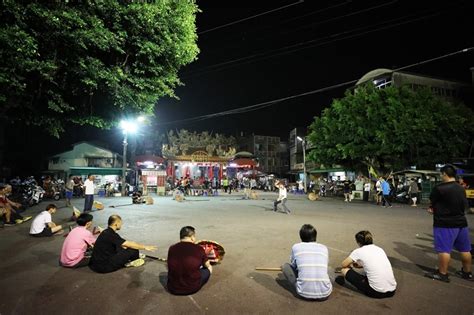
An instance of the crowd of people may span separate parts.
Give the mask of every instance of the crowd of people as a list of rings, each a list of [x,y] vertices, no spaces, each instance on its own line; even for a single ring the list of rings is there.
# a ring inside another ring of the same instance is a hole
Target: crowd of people
[[[139,251],[154,251],[158,248],[154,245],[147,245],[124,239],[118,234],[124,224],[122,218],[116,214],[110,215],[107,229],[93,229],[93,217],[88,207],[91,201],[87,196],[91,190],[86,180],[86,198],[84,212],[80,214],[76,221],[77,226],[69,231],[63,243],[59,261],[60,266],[67,268],[76,268],[88,266],[93,271],[99,273],[110,273],[126,267],[138,267],[144,265],[146,256]],[[465,215],[468,205],[464,189],[456,180],[456,170],[448,165],[441,169],[442,183],[436,186],[431,193],[430,198],[431,204],[428,211],[433,217],[434,248],[438,255],[438,270],[424,274],[429,278],[450,283],[448,269],[453,249],[460,251],[462,268],[455,273],[458,277],[473,282],[471,267],[472,261],[469,229]],[[342,286],[349,284],[369,297],[380,299],[395,296],[397,284],[391,264],[384,250],[374,243],[374,237],[370,231],[363,230],[356,233],[354,237],[357,246],[333,271],[339,275],[333,281]],[[317,242],[317,230],[312,224],[304,224],[299,231],[301,242],[294,244],[291,249],[290,261],[282,265],[281,270],[297,295],[304,299],[323,301],[328,299],[334,289],[329,273],[329,251],[325,245]],[[180,241],[169,247],[167,256],[168,274],[167,288],[170,293],[178,295],[187,295],[196,293],[208,282],[213,272],[213,268],[203,248],[196,244],[196,232],[193,226],[183,226],[179,233]],[[56,205],[50,204],[34,218],[31,224],[30,233],[31,237],[49,237],[64,234],[64,227],[51,220],[57,209]],[[0,191],[0,207],[10,221],[15,204],[10,202],[7,197],[8,190],[3,187]],[[273,184],[279,191],[278,199],[274,203],[274,212],[280,203],[287,214],[291,212],[286,206],[287,190],[283,182],[277,182]],[[382,204],[388,194],[382,177],[380,187]],[[91,174],[87,180],[93,182],[94,178]]]
[[[180,190],[185,196],[217,195],[221,191],[225,194],[230,194],[233,192],[238,192],[247,189],[253,190],[257,189],[265,191],[275,191],[274,185],[275,183],[273,176],[264,176],[256,178],[244,177],[232,177],[223,176],[220,180],[215,177],[211,179],[204,177],[198,177],[192,178],[188,176],[177,178],[173,181],[173,177],[169,177],[167,181],[167,190],[172,191],[176,189]]]

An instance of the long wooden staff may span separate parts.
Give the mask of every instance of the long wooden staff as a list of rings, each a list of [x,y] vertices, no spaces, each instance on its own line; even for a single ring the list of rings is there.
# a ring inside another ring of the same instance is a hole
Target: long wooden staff
[[[280,271],[283,269],[280,267],[256,267],[255,270],[260,271]]]

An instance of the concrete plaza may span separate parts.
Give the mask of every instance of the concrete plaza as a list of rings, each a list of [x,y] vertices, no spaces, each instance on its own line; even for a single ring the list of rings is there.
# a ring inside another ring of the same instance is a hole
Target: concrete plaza
[[[125,269],[109,274],[95,274],[87,268],[72,270],[58,267],[58,259],[64,237],[60,236],[42,239],[28,237],[30,222],[13,227],[6,227],[1,230],[0,255],[0,314],[201,314],[378,314],[382,313],[411,314],[474,314],[474,283],[451,276],[451,283],[443,283],[423,277],[424,271],[436,267],[436,256],[432,247],[432,218],[424,209],[395,204],[393,208],[383,208],[364,202],[345,203],[340,199],[325,198],[321,201],[312,202],[301,196],[290,195],[287,205],[294,212],[290,215],[272,212],[272,201],[277,193],[261,193],[259,200],[242,200],[240,195],[212,197],[191,197],[180,204],[169,197],[155,197],[155,205],[132,205],[113,208],[108,206],[130,203],[131,198],[102,198],[106,210],[93,212],[95,224],[105,227],[109,214],[119,214],[124,222],[120,235],[126,239],[158,246],[155,256],[166,257],[168,247],[178,241],[180,227],[190,224],[196,228],[198,239],[210,239],[221,243],[227,251],[222,264],[215,266],[210,282],[194,296],[172,296],[165,289],[167,272],[166,263],[150,260],[142,267]],[[329,249],[330,276],[334,279],[333,269],[356,247],[354,235],[357,231],[367,229],[373,233],[376,244],[382,247],[390,258],[398,284],[397,293],[393,298],[381,300],[371,299],[349,288],[334,284],[333,294],[324,302],[310,302],[295,297],[288,288],[280,272],[257,272],[254,267],[278,267],[288,260],[292,244],[299,242],[298,229],[305,223],[313,224],[318,229],[318,242],[325,244]],[[71,214],[70,208],[61,208],[53,218],[58,223],[65,223]],[[454,252],[451,263],[451,273],[460,268],[460,256]],[[39,206],[29,209],[25,214],[36,215],[49,203],[44,200]],[[474,215],[468,215],[473,240]],[[83,205],[83,199],[76,199],[72,202],[81,210]]]

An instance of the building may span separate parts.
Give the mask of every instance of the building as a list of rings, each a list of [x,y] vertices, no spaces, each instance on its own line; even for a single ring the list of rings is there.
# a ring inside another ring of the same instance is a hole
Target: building
[[[87,174],[122,176],[122,157],[118,154],[112,151],[87,142],[74,143],[71,150],[48,157],[48,173],[54,173],[59,178],[65,179],[70,175],[75,175],[86,176]]]
[[[280,137],[249,134],[244,134],[242,131],[237,138],[238,147],[240,151],[244,151],[252,153],[258,160],[259,166],[259,170],[267,174],[285,175],[289,168],[288,160],[287,145],[286,143],[281,141]]]
[[[389,86],[394,86],[398,87],[403,86],[408,86],[414,89],[425,87],[429,88],[433,93],[450,101],[463,101],[466,103],[472,98],[473,86],[470,84],[458,81],[441,78],[438,78],[426,75],[413,73],[402,71],[394,71],[389,69],[380,68],[371,71],[367,73],[356,83],[355,87],[371,82],[378,88],[383,88]],[[471,68],[471,72],[473,77],[473,84],[474,82],[474,68]]]

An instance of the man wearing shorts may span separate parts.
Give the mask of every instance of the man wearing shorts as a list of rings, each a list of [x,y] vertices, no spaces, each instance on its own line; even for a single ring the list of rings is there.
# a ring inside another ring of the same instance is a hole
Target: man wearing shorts
[[[430,195],[431,205],[427,212],[433,213],[434,222],[433,227],[434,243],[435,249],[438,254],[438,270],[424,275],[430,278],[446,282],[449,282],[448,268],[451,256],[450,254],[453,248],[459,251],[461,255],[462,269],[456,272],[459,277],[471,281],[473,280],[471,269],[471,243],[469,237],[469,231],[465,213],[468,208],[468,203],[465,191],[462,186],[457,183],[455,178],[456,174],[454,167],[450,165],[446,165],[441,170],[441,177],[443,182],[435,187]]]
[[[73,178],[72,174],[69,178],[69,179],[65,186],[66,205],[67,206],[71,206],[71,200],[73,196],[73,192],[75,184]]]

